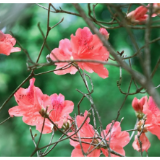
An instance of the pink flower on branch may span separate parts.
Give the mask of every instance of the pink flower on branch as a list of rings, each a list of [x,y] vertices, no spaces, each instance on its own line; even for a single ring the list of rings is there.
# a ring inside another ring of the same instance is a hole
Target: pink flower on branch
[[[85,119],[87,117],[88,111],[85,111],[84,116],[80,116],[79,114],[76,118],[77,126],[78,129],[82,124],[84,125],[81,128],[78,133],[72,136],[72,138],[76,139],[78,141],[74,141],[70,139],[70,144],[74,147],[75,147],[71,154],[72,157],[83,157],[82,148],[87,157],[99,157],[100,155],[100,149],[96,148],[93,147],[95,147],[94,145],[97,145],[99,142],[97,138],[97,136],[92,125],[89,124],[90,120],[90,118],[88,117],[84,124],[83,123]],[[69,136],[75,133],[74,131],[68,133]],[[82,144],[81,142],[81,146],[80,144],[79,139],[80,137]],[[82,142],[86,142],[89,144],[84,143]],[[95,137],[93,140],[92,137]],[[93,145],[91,145],[92,143]]]
[[[110,132],[109,131],[111,127],[112,123],[108,124],[105,131],[104,129],[103,132],[101,134],[102,137],[104,137],[105,134],[105,138],[108,142],[110,139],[110,148],[115,151],[119,153],[120,154],[125,156],[125,152],[123,148],[124,147],[128,144],[130,140],[129,135],[129,133],[125,131],[121,131],[120,122],[116,121],[113,126]],[[106,156],[110,155],[108,154],[108,150],[103,148],[101,148],[102,151],[105,156]],[[118,156],[116,155],[111,153],[111,156],[116,157]],[[103,134],[104,131],[104,135]]]
[[[74,62],[74,60],[86,60],[103,61],[107,61],[109,57],[109,53],[105,47],[103,45],[97,36],[98,35],[93,35],[88,27],[84,27],[83,29],[79,28],[76,32],[76,35],[71,35],[71,41],[67,39],[61,40],[59,44],[59,48],[54,48],[50,54],[50,57],[53,61],[58,60],[72,60],[73,64],[67,67],[67,63],[56,63],[57,67],[55,68],[58,69],[66,66],[66,69],[56,71],[53,73],[60,75],[68,73],[73,74],[75,74],[77,71],[76,67],[73,67],[78,65],[83,71],[84,69],[90,73],[95,72],[102,78],[107,78],[108,76],[108,70],[103,66],[104,65],[99,63],[85,62]],[[107,39],[109,36],[108,32],[105,29],[101,28],[100,31]]]
[[[139,141],[140,139],[141,143],[142,143],[142,152],[146,151],[147,152],[148,152],[148,148],[149,150],[151,144],[150,143],[148,139],[145,134],[145,133],[142,132],[142,134],[140,136],[139,140],[138,141],[138,134],[139,136],[140,132],[139,131],[137,136],[136,134],[135,137],[135,139],[132,145],[134,149],[138,151],[139,153],[141,150],[141,149]]]
[[[63,124],[63,123],[67,123],[67,119],[69,116],[69,112],[70,114],[73,110],[74,105],[73,102],[64,100],[64,96],[60,94],[59,95],[55,94],[54,94],[50,96],[47,95],[42,93],[42,92],[39,88],[34,86],[35,78],[30,79],[30,85],[27,89],[21,88],[14,94],[16,102],[17,100],[18,105],[9,109],[9,113],[11,117],[16,116],[23,116],[23,122],[29,125],[36,126],[36,129],[41,132],[42,127],[45,115],[46,114],[50,117],[50,118],[57,126],[61,128]],[[54,126],[46,117],[44,126],[42,134],[43,133],[51,133]],[[57,111],[58,115],[53,113]],[[47,109],[47,113],[44,112],[46,112]]]
[[[10,56],[10,53],[14,52],[18,52],[22,50],[18,47],[13,47],[16,43],[15,37],[14,39],[10,34],[4,34],[1,30],[0,32],[0,54],[4,54],[8,56],[9,54]]]
[[[72,50],[70,40],[68,39],[64,39],[62,40],[61,40],[59,44],[59,48],[57,48],[53,49],[51,53],[50,54],[50,58],[54,61],[58,59],[59,60],[73,60],[72,54]],[[58,75],[62,75],[67,73],[74,74],[78,71],[77,70],[73,65],[69,65],[71,66],[67,68],[67,64],[69,63],[55,63],[55,65],[57,65],[56,69],[58,69],[66,66],[67,69],[60,70],[58,71],[54,71],[54,73]]]
[[[75,147],[73,151],[72,152],[71,156],[76,157],[83,157],[84,155],[84,154],[88,157],[99,157],[100,155],[100,150],[102,150],[103,154],[106,156],[108,156],[108,151],[106,146],[102,140],[98,138],[98,136],[95,131],[92,125],[89,124],[90,120],[88,117],[86,121],[84,124],[77,134],[72,136],[76,141],[70,140],[70,144],[74,147]],[[111,135],[110,147],[111,149],[120,154],[125,155],[125,150],[124,152],[123,147],[129,143],[129,134],[125,131],[121,132],[120,122],[115,122],[115,123],[112,129],[111,133],[107,134],[111,126],[111,124],[107,125],[106,130],[104,130],[105,138],[103,135],[103,131],[101,134],[102,137],[106,139],[107,142],[107,144]],[[78,128],[81,126],[84,121],[86,117],[88,112],[86,111],[85,110],[84,117],[79,115],[76,117],[77,127]],[[75,133],[76,132],[70,132],[72,133],[68,133],[68,135],[71,135]],[[112,154],[110,155],[112,156],[116,156],[118,155]],[[79,139],[80,137],[81,143],[80,145]]]
[[[153,134],[156,135],[160,140],[160,110],[157,106],[152,97],[149,97],[148,103],[145,103],[143,107],[143,112],[146,116],[147,119],[146,120],[145,125],[148,131],[149,131]]]
[[[58,128],[60,128],[64,125],[63,124],[68,122],[68,118],[69,120],[70,118],[69,114],[73,111],[74,105],[75,104],[71,101],[67,100],[65,100],[65,98],[62,94],[56,95],[58,94],[53,94],[50,96],[51,102],[52,110],[50,114],[49,115],[50,119],[56,124],[57,124]]]
[[[75,36],[72,33],[71,38],[71,42],[73,58],[76,60],[77,59],[85,59],[92,60],[107,61],[109,57],[109,53],[107,49],[104,47],[102,43],[97,36],[98,35],[93,35],[88,27],[84,27],[83,29],[79,28],[80,29],[77,29]],[[102,65],[104,64],[92,63],[88,62],[88,63],[81,62],[77,62],[78,66],[83,70],[85,69],[86,71],[91,73],[94,72],[98,74],[99,76],[103,78],[107,78],[108,76],[108,70]]]
[[[147,20],[148,16],[146,13],[147,13],[148,9],[146,7],[142,6],[141,6],[137,8],[133,11],[127,14],[127,19],[134,23],[145,22]]]

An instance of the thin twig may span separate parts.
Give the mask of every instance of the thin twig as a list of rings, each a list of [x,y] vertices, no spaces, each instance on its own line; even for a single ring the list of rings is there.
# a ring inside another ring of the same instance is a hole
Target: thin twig
[[[12,117],[8,117],[8,118],[1,122],[0,125],[1,125],[11,118]]]

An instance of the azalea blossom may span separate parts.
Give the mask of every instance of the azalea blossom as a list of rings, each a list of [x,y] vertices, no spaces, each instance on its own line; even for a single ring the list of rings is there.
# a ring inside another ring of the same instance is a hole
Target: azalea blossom
[[[135,10],[130,12],[130,13],[127,14],[127,19],[134,23],[137,23],[146,21],[148,17],[148,15],[146,14],[148,10],[146,7],[142,6],[139,7],[135,9]]]
[[[109,57],[109,53],[107,49],[104,47],[102,43],[97,36],[97,35],[91,33],[90,29],[87,27],[82,28],[84,29],[78,28],[74,37],[73,33],[71,36],[71,42],[73,59],[83,59],[81,60],[85,59],[101,61],[107,61]],[[77,62],[78,66],[83,70],[85,69],[86,71],[91,73],[93,72],[97,73],[100,77],[105,78],[109,77],[108,76],[108,71],[104,66],[103,64],[87,62],[88,63],[82,62]]]
[[[146,116],[147,120],[146,118],[145,126],[149,132],[150,131],[153,134],[157,136],[160,140],[160,110],[157,106],[152,97],[149,97],[149,98],[148,102],[145,103],[143,107],[143,112]]]
[[[74,62],[74,60],[83,60],[83,59],[87,60],[107,61],[109,57],[109,53],[107,49],[104,47],[102,43],[97,36],[97,35],[92,34],[89,28],[87,27],[82,28],[84,29],[79,28],[76,32],[76,35],[71,35],[71,41],[67,39],[61,40],[59,44],[59,48],[54,48],[50,54],[50,57],[53,61],[58,60],[71,60],[73,61],[71,65],[67,66],[68,63],[56,63],[57,67],[55,68],[58,69],[64,67],[64,69],[62,70],[54,71],[55,74],[62,75],[67,73],[74,74],[78,71],[76,67],[77,66],[84,70],[84,69],[90,73],[95,72],[101,77],[103,78],[107,78],[108,76],[108,70],[103,66],[104,65],[99,63],[83,62]],[[100,31],[107,39],[109,38],[109,34],[106,30],[101,28]]]
[[[105,138],[108,142],[110,139],[110,148],[115,151],[125,156],[125,152],[123,148],[124,147],[128,144],[130,140],[129,135],[129,133],[125,131],[121,131],[120,122],[116,121],[113,126],[110,132],[109,131],[111,127],[112,123],[111,123],[106,126],[106,130],[104,130],[101,134],[102,137],[104,137],[105,134]],[[107,149],[101,148],[102,151],[105,156],[106,156],[110,155],[108,154],[108,150]],[[118,156],[114,154],[110,154],[112,155],[111,156],[116,157]],[[104,132],[104,135],[103,134]]]
[[[79,140],[78,136],[80,137],[81,141],[87,142],[89,144],[83,143],[82,142],[80,146],[80,143],[78,141],[74,141],[70,139],[70,144],[74,147],[75,147],[71,154],[72,157],[83,157],[82,149],[85,153],[87,157],[99,157],[100,155],[100,151],[99,147],[98,150],[94,145],[98,145],[99,143],[98,139],[96,138],[97,136],[92,125],[89,124],[90,120],[89,116],[77,134],[73,135],[72,138]],[[84,116],[77,115],[79,116],[76,117],[77,127],[79,128],[81,126],[88,114],[88,111],[85,111]],[[75,133],[74,131],[68,133],[69,136]],[[87,137],[91,139],[86,139]],[[91,142],[93,145],[90,145]],[[94,137],[94,139],[91,138]],[[82,148],[81,147],[82,144]],[[90,154],[87,154],[88,153]]]
[[[153,134],[156,135],[160,140],[160,110],[157,106],[152,97],[149,97],[149,100],[147,100],[147,97],[144,97],[139,100],[136,98],[135,97],[132,103],[133,108],[137,111],[138,111],[137,113],[137,117],[142,120],[138,121],[137,126],[137,128],[140,132],[144,123],[144,120],[145,119],[145,124],[143,128],[145,128],[142,130],[146,132],[149,131]],[[145,118],[144,119],[143,119],[141,118]]]
[[[34,86],[35,78],[30,79],[30,85],[27,89],[21,88],[14,94],[16,102],[17,100],[18,105],[9,109],[9,113],[11,117],[16,116],[23,116],[23,122],[29,125],[36,126],[36,129],[41,132],[42,127],[45,115],[46,113],[52,121],[60,128],[62,127],[63,123],[67,123],[67,122],[69,115],[73,110],[74,105],[72,101],[66,101],[64,100],[64,96],[60,94],[59,95],[55,94],[54,94],[50,96],[47,95],[42,93],[42,92],[39,88]],[[53,127],[54,127],[52,123],[46,118],[45,117],[45,122],[43,132],[41,133],[48,133],[52,132]],[[48,111],[47,112],[47,113],[44,112]],[[56,112],[57,114],[54,113]]]
[[[140,140],[142,144],[142,153],[144,151],[148,152],[148,148],[149,149],[151,144],[150,143],[148,139],[145,134],[145,133],[142,132],[139,139],[140,139]],[[138,134],[139,136],[140,132],[139,131],[137,136],[136,134],[135,137],[135,139],[132,145],[134,149],[138,151],[139,153],[141,150],[141,149],[138,139]]]
[[[72,57],[72,51],[71,44],[69,39],[64,39],[62,40],[61,40],[59,44],[59,48],[57,48],[53,49],[51,53],[50,52],[50,57],[53,61],[58,59],[59,60],[73,60]],[[53,72],[58,75],[62,75],[67,73],[74,74],[78,71],[73,65],[70,65],[70,67],[68,67],[65,65],[68,65],[68,63],[55,63],[55,65],[57,65],[56,69],[57,69],[61,68],[66,66],[66,68],[66,69],[55,71]]]
[[[13,47],[16,43],[15,37],[14,39],[10,34],[4,34],[1,30],[0,32],[0,54],[4,54],[8,56],[9,54],[10,56],[10,53],[14,52],[18,52],[22,50],[18,47]]]
[[[82,148],[83,150],[83,151],[87,157],[99,157],[100,155],[100,150],[102,150],[103,154],[106,156],[108,156],[108,151],[106,146],[104,142],[100,139],[98,137],[97,133],[95,133],[95,131],[92,125],[89,124],[90,120],[90,118],[87,118],[87,119],[82,127],[77,134],[76,134],[71,137],[75,139],[78,141],[72,141],[74,140],[70,139],[70,143],[73,147],[74,145],[74,150],[72,152],[71,156],[76,157],[83,157]],[[124,152],[123,147],[129,143],[129,133],[128,133],[125,131],[122,132],[121,129],[119,121],[114,123],[111,133],[107,134],[111,126],[111,124],[107,125],[106,130],[104,130],[105,138],[108,142],[111,135],[110,148],[113,150],[123,155],[125,155],[125,150]],[[78,115],[76,118],[77,125],[78,129],[83,123],[86,117],[88,112],[86,110],[83,116]],[[75,133],[76,132],[71,132],[67,134],[70,135],[71,135]],[[103,133],[102,131],[101,135],[104,139]],[[79,137],[81,140],[81,144],[80,146]],[[118,155],[111,154],[111,156],[116,156]]]

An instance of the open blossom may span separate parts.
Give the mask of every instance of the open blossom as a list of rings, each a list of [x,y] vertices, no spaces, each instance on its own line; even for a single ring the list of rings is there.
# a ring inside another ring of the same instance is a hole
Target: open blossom
[[[72,60],[72,51],[71,44],[69,39],[64,39],[60,41],[59,44],[59,48],[57,48],[53,49],[51,53],[50,54],[50,58],[53,60]],[[55,63],[55,65],[57,65],[56,69],[62,68],[63,67],[66,66],[66,67],[66,69],[55,71],[54,72],[55,74],[62,75],[67,73],[74,74],[78,71],[77,70],[72,64],[70,67],[67,67],[66,65],[69,63]]]
[[[23,120],[26,124],[36,126],[36,129],[41,132],[42,127],[44,119],[43,115],[48,107],[46,115],[47,114],[48,114],[50,119],[60,128],[62,127],[63,123],[66,123],[70,113],[73,111],[74,104],[70,101],[66,101],[64,100],[64,96],[60,94],[59,95],[55,94],[54,94],[50,96],[47,95],[42,93],[42,92],[39,88],[34,86],[35,78],[30,79],[30,85],[27,89],[21,88],[14,94],[16,102],[17,100],[18,105],[9,109],[9,113],[11,117],[16,116],[23,116]],[[46,118],[45,121],[44,128],[42,133],[48,133],[52,132],[53,127],[54,127],[52,123]]]
[[[134,23],[143,22],[147,20],[148,16],[146,13],[147,13],[148,9],[146,7],[142,6],[139,7],[135,9],[135,10],[130,12],[130,13],[127,14],[127,19]]]
[[[74,63],[74,65],[78,65],[82,70],[86,69],[85,70],[91,73],[93,72],[97,73],[100,77],[105,78],[109,77],[108,76],[108,70],[103,66],[104,65],[99,63],[83,62],[74,62],[74,60],[82,60],[84,59],[102,61],[107,61],[109,57],[109,53],[107,49],[104,47],[102,43],[97,36],[98,35],[93,35],[88,27],[84,27],[83,29],[79,28],[76,32],[76,35],[71,35],[71,41],[67,39],[61,40],[59,44],[59,48],[54,48],[50,54],[50,58],[53,60],[57,60],[55,59],[62,60],[72,60]],[[77,72],[77,69],[72,65],[71,66],[63,70],[56,71],[53,73],[61,75],[67,73],[74,74]],[[106,30],[101,28],[100,31],[107,39],[109,38],[109,34]],[[64,67],[69,63],[56,63],[57,67],[55,68],[58,69],[62,67]]]
[[[120,122],[116,121],[113,126],[111,132],[109,132],[109,131],[111,127],[112,123],[108,124],[106,128],[106,130],[104,130],[101,134],[102,137],[104,137],[103,134],[104,131],[105,138],[108,142],[110,139],[110,148],[115,151],[125,156],[125,152],[123,148],[124,147],[128,144],[130,140],[129,135],[129,133],[125,131],[121,131]],[[108,150],[103,148],[101,148],[102,151],[105,156],[108,156]],[[116,156],[117,158],[117,155],[113,154],[110,155],[114,157]]]
[[[148,102],[145,103],[143,107],[143,112],[146,116],[147,119],[146,120],[145,125],[148,131],[149,131],[153,134],[156,135],[160,140],[160,110],[157,106],[152,97],[149,97],[149,98]]]
[[[10,34],[4,34],[1,30],[0,32],[0,54],[4,54],[8,56],[9,54],[10,56],[10,53],[14,52],[18,52],[22,50],[18,47],[13,47],[16,43],[15,37],[14,39]]]
[[[151,144],[150,143],[148,139],[145,134],[146,133],[142,133],[140,136],[140,140],[142,144],[142,152],[144,151],[148,152],[148,148],[149,149]],[[137,136],[136,134],[135,137],[135,139],[132,145],[134,149],[138,151],[139,153],[141,150],[140,149],[140,145],[138,139],[138,134],[139,136],[140,132],[139,131]]]
[[[82,152],[82,150],[83,148],[84,153],[89,157],[99,157],[100,155],[100,150],[102,150],[103,154],[106,156],[108,156],[108,150],[105,148],[107,148],[104,143],[99,138],[98,140],[97,135],[94,130],[93,126],[89,124],[90,119],[88,117],[86,121],[78,133],[71,137],[79,141],[78,134],[81,140],[81,144],[80,146],[80,142],[74,141],[70,139],[70,144],[75,147],[71,155],[73,157],[80,157],[84,156]],[[107,141],[109,140],[110,136],[111,135],[110,148],[115,151],[123,155],[125,155],[125,150],[124,152],[123,147],[129,143],[129,133],[128,133],[125,131],[122,132],[121,130],[120,123],[116,121],[112,129],[111,134],[110,133],[107,135],[108,132],[111,126],[111,124],[107,125],[106,130],[104,130],[104,133]],[[79,115],[76,117],[77,127],[79,128],[83,123],[86,117],[88,112],[86,111],[85,110],[84,117]],[[71,135],[75,133],[76,132],[71,132],[67,134],[70,135]],[[101,134],[102,138],[103,136],[103,131]],[[111,154],[111,156],[115,156],[117,155]],[[87,143],[82,143],[85,142]],[[81,147],[82,144],[82,148]]]
[[[81,128],[78,133],[72,136],[72,138],[79,140],[79,138],[77,138],[78,134],[82,142],[83,141],[88,142],[89,144],[83,143],[81,143],[81,146],[79,142],[75,141],[74,141],[70,139],[70,144],[74,147],[75,147],[71,154],[72,157],[82,157],[84,156],[82,152],[82,150],[83,148],[83,150],[86,154],[87,157],[99,157],[100,155],[100,151],[99,147],[98,149],[96,148],[94,149],[95,146],[94,145],[97,145],[99,142],[97,138],[96,138],[97,136],[92,125],[89,124],[90,120],[90,118],[88,117],[84,124]],[[88,112],[89,111],[85,111],[84,116],[82,116],[78,115],[76,118],[77,125],[78,129],[82,124],[87,116]],[[67,134],[69,135],[69,136],[75,133],[76,132],[71,132]],[[95,137],[93,141],[93,139],[85,139],[85,138],[89,137],[87,138],[91,137],[89,138]],[[95,144],[93,145],[89,145],[91,144],[90,143]],[[90,153],[88,152],[93,151]],[[82,148],[81,147],[82,144]],[[87,154],[88,153],[90,154]]]
[[[83,29],[79,28],[80,29],[77,29],[75,36],[72,33],[71,38],[72,54],[74,59],[86,59],[93,60],[104,61],[108,60],[109,56],[109,54],[108,50],[104,47],[102,43],[97,36],[98,35],[93,35],[88,27],[84,27]],[[88,62],[88,63],[81,62],[77,62],[78,66],[83,70],[85,69],[87,71],[91,73],[93,72],[97,73],[100,77],[105,78],[109,77],[108,76],[108,71],[104,66],[103,64],[95,63]]]

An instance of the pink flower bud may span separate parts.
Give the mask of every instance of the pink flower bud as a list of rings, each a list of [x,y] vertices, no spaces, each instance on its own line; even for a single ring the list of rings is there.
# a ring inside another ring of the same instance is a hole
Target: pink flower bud
[[[147,97],[144,97],[140,99],[140,100],[135,97],[132,102],[132,106],[136,112],[143,112],[143,106],[147,100]]]
[[[109,39],[109,35],[108,31],[104,28],[100,28],[99,31],[101,34],[105,36],[107,40]]]
[[[139,22],[143,22],[147,20],[148,16],[146,13],[147,13],[148,9],[146,7],[142,6],[141,6],[137,8],[133,11],[127,14],[127,19],[131,21],[132,22],[136,23]]]

